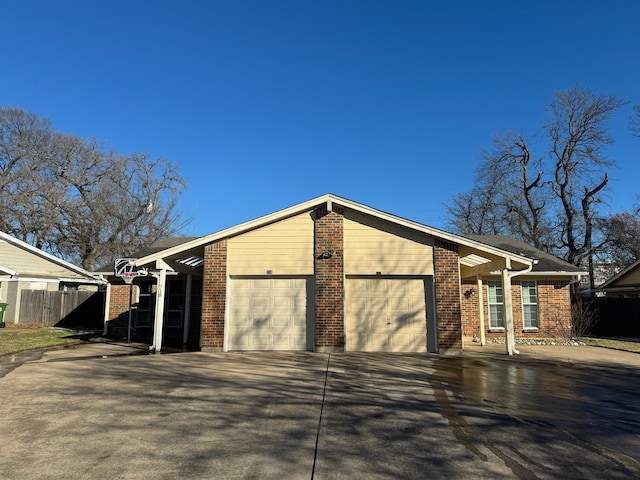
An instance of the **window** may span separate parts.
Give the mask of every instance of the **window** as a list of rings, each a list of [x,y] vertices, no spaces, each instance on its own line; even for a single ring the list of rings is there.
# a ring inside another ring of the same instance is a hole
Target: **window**
[[[152,320],[152,312],[154,307],[152,290],[153,284],[150,282],[141,282],[139,285],[139,299],[134,324],[134,328],[151,328]]]
[[[168,282],[167,306],[166,304],[167,311],[166,324],[168,328],[180,328],[182,325],[186,284],[184,280],[172,280]]]
[[[503,301],[503,292],[502,283],[498,281],[488,281],[488,298],[489,320],[489,328],[504,328],[503,317],[503,310],[504,306]]]
[[[539,328],[538,309],[537,286],[535,281],[521,281],[522,297],[522,301],[523,323],[524,329],[535,329]]]

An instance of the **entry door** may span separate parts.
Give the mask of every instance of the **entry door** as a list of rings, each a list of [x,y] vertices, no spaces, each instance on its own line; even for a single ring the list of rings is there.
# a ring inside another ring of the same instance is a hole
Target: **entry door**
[[[422,352],[426,352],[426,309],[424,279],[408,278],[379,278],[348,278],[346,282],[347,287],[346,296],[346,350],[353,351]]]

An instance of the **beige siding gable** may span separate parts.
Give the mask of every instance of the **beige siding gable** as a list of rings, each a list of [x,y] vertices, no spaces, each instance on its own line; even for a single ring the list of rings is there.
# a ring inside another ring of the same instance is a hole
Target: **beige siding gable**
[[[20,276],[31,277],[56,278],[62,277],[67,278],[77,278],[79,279],[86,278],[76,272],[14,245],[0,240],[0,264],[17,272]]]
[[[314,224],[310,213],[304,213],[245,233],[229,239],[227,245],[228,250],[227,271],[229,275],[265,275],[269,271],[274,275],[312,275],[314,267]]]
[[[614,287],[635,286],[640,285],[640,266],[622,276],[613,283],[610,287]]]
[[[433,275],[433,239],[419,232],[355,211],[347,210],[345,214],[344,225],[344,255],[345,275],[369,275],[379,272],[384,275],[388,274],[403,275]]]

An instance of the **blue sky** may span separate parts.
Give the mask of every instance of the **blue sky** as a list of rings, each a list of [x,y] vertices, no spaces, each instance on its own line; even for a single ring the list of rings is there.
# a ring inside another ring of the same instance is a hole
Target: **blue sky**
[[[57,130],[103,140],[119,153],[147,152],[179,164],[190,188],[184,192],[182,209],[194,219],[184,233],[201,236],[330,192],[435,227],[444,227],[445,207],[451,196],[472,186],[475,167],[482,150],[490,147],[491,137],[509,129],[531,136],[539,125],[554,92],[579,85],[615,95],[634,104],[640,103],[640,2],[626,0],[596,1],[375,1],[327,0],[136,1],[4,0],[0,17],[0,105],[20,107],[51,119]],[[613,212],[638,204],[640,141],[627,130],[630,105],[610,123],[617,144],[606,152],[619,165],[612,173],[609,201]]]

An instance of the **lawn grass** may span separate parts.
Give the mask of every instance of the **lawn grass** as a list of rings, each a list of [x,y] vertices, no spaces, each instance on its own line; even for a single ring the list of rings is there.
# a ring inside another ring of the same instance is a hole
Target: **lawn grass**
[[[636,341],[628,341],[612,339],[588,337],[584,337],[580,340],[587,345],[613,349],[618,350],[626,351],[636,353],[640,353],[640,342]]]
[[[23,351],[83,343],[96,335],[93,334],[81,333],[71,330],[56,328],[44,327],[22,328],[11,328],[6,328],[0,329],[0,356]]]

